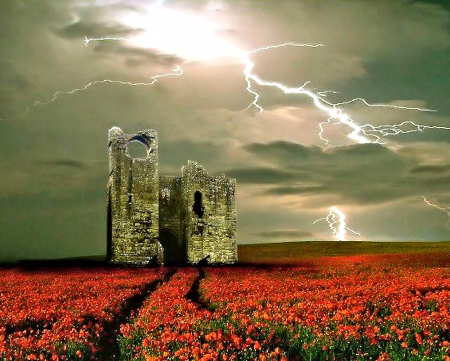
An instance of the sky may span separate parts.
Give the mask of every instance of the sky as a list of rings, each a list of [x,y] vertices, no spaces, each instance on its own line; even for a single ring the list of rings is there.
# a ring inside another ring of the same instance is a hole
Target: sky
[[[71,0],[0,0],[0,260],[68,257],[106,253],[106,184],[108,172],[107,130],[116,125],[128,133],[151,127],[159,132],[160,174],[180,175],[181,166],[192,160],[200,162],[211,175],[225,174],[237,180],[238,243],[276,242],[310,240],[338,240],[326,220],[331,208],[346,216],[346,226],[359,234],[346,230],[345,239],[369,241],[450,240],[450,187],[450,7],[447,1],[401,0],[263,0],[259,1],[177,0],[155,1]]]

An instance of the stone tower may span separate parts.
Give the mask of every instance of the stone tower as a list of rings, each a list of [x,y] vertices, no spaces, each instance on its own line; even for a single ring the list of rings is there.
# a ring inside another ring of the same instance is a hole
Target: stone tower
[[[158,142],[156,130],[146,130],[131,134],[125,134],[119,127],[114,127],[109,130],[109,178],[107,186],[108,208],[108,238],[107,249],[108,261],[112,263],[134,265],[185,263],[195,264],[202,260],[212,264],[229,264],[237,262],[237,221],[235,193],[236,189],[236,181],[225,176],[211,177],[197,163],[189,161],[187,166],[182,166],[182,177],[160,176],[158,168]],[[132,158],[126,150],[130,142],[140,142],[146,149],[145,158]]]
[[[159,206],[158,140],[156,132],[152,130],[147,130],[132,134],[124,134],[120,128],[114,127],[109,130],[109,179],[107,187],[108,197],[108,245],[107,250],[108,260],[113,263],[133,264],[140,265],[155,261],[158,256],[160,246],[158,241],[159,233]],[[147,159],[131,158],[127,152],[127,144],[133,141],[141,142],[147,148]]]

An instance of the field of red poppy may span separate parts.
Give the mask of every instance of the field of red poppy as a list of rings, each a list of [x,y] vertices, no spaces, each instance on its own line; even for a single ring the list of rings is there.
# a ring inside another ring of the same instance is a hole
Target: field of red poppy
[[[293,259],[289,266],[248,264],[244,266],[137,269],[104,268],[30,271],[14,268],[0,270],[0,359],[9,360],[310,360],[450,360],[450,252],[382,253],[377,254],[357,254],[334,256],[311,256]]]
[[[114,327],[115,320],[121,319],[130,303],[142,294],[148,293],[160,283],[164,276],[164,270],[130,269],[96,269],[89,270],[74,269],[70,270],[55,270],[29,271],[17,269],[0,269],[0,360],[87,360],[101,358],[103,353],[111,348],[109,344],[110,329]]]

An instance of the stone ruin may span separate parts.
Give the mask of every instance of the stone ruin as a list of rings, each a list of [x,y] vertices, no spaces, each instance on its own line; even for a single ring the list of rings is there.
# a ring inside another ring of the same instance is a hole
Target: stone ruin
[[[107,185],[107,255],[109,263],[141,266],[155,264],[195,264],[206,261],[210,264],[231,264],[237,262],[237,245],[236,180],[222,176],[215,177],[209,176],[203,167],[191,161],[181,168],[181,177],[160,175],[158,167],[158,138],[155,130],[145,130],[132,134],[125,134],[119,127],[114,127],[109,130],[109,179]],[[137,142],[145,147],[145,158],[132,158],[127,149],[132,142]]]

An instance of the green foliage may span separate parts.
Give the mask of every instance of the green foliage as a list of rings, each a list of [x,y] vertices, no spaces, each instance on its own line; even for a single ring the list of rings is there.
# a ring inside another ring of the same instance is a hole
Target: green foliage
[[[68,361],[78,361],[91,360],[93,355],[91,346],[87,344],[77,343],[70,341],[66,341],[66,342],[58,344],[58,348],[60,351],[60,353],[66,356]]]
[[[120,358],[119,356],[119,361],[126,361],[133,360],[133,361],[137,360],[135,357],[135,353],[136,347],[140,347],[144,338],[144,333],[142,329],[137,329],[130,334],[128,338],[121,335],[118,336],[119,352]]]

